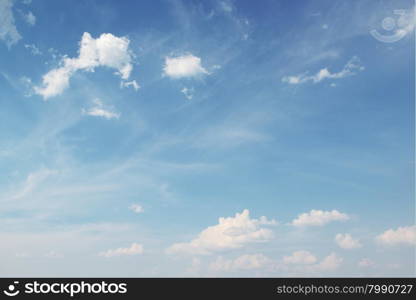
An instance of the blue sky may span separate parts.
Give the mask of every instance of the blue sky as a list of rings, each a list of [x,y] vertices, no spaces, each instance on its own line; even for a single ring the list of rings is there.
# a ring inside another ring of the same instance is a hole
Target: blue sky
[[[9,276],[414,276],[416,236],[414,190],[414,2],[409,1],[250,1],[37,1],[0,0],[0,240],[0,275]],[[372,36],[375,29],[382,37]]]

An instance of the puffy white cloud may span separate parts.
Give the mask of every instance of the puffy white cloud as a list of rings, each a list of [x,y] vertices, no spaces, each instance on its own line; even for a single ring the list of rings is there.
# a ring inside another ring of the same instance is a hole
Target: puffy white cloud
[[[55,96],[62,93],[64,89],[68,87],[69,83],[69,79],[72,75],[74,71],[73,69],[65,66],[50,71],[43,76],[43,87],[34,87],[34,91],[38,94],[43,96],[45,100],[50,97]]]
[[[273,235],[271,230],[263,227],[263,225],[272,225],[276,224],[276,221],[270,220],[263,216],[258,219],[250,219],[249,210],[245,209],[242,213],[236,213],[235,217],[219,218],[219,222],[217,225],[211,226],[202,231],[195,239],[187,243],[176,243],[167,249],[167,254],[180,253],[204,255],[223,250],[240,248],[249,243],[266,241],[272,238]]]
[[[227,260],[222,257],[218,257],[214,262],[210,264],[210,269],[216,271],[226,271],[249,270],[260,269],[275,263],[271,259],[267,257],[262,254],[247,254],[238,257],[234,259]]]
[[[45,254],[45,257],[52,258],[62,258],[63,256],[63,255],[53,250],[51,250]]]
[[[36,23],[36,18],[34,14],[30,11],[26,14],[22,13],[23,18],[27,24],[28,23],[30,26],[34,26]]]
[[[204,74],[210,74],[206,69],[202,67],[200,58],[195,56],[191,54],[175,57],[165,57],[165,64],[163,69],[166,76],[176,79],[180,78],[193,77]]]
[[[81,110],[83,114],[96,117],[102,117],[106,119],[117,119],[120,117],[120,113],[114,112],[110,106],[105,106],[99,99],[95,99],[93,102],[94,104],[95,105],[88,109],[83,109]]]
[[[42,53],[36,45],[32,44],[25,44],[24,46],[25,48],[30,50],[30,52],[34,55],[41,55]]]
[[[350,234],[337,234],[335,237],[335,241],[338,245],[340,247],[344,249],[352,249],[359,248],[362,246],[358,239],[354,239]]]
[[[144,211],[143,207],[141,205],[137,204],[133,204],[128,208],[132,211],[136,213],[143,213]]]
[[[313,270],[316,271],[331,271],[335,270],[342,264],[343,260],[344,259],[340,257],[335,254],[336,253],[332,253],[326,257],[318,264],[313,266]]]
[[[104,252],[99,253],[100,256],[106,257],[108,258],[116,256],[131,255],[136,255],[141,254],[145,251],[144,250],[142,245],[137,243],[133,243],[130,247],[124,248],[111,249]]]
[[[354,56],[346,64],[341,71],[335,73],[331,73],[328,68],[324,68],[319,71],[314,75],[307,75],[308,72],[294,76],[285,76],[282,78],[282,82],[293,84],[299,84],[311,81],[314,83],[317,83],[325,79],[340,79],[349,76],[355,75],[359,71],[363,71],[364,67],[360,65],[360,61],[358,57]]]
[[[193,88],[188,88],[184,87],[181,91],[189,101],[190,100],[193,98],[193,94],[194,90]]]
[[[328,211],[316,210],[312,210],[308,213],[300,214],[297,218],[293,220],[291,224],[295,226],[322,226],[330,222],[335,221],[344,221],[349,219],[349,216],[336,210]]]
[[[21,38],[21,36],[17,30],[14,19],[13,12],[12,13],[13,1],[11,0],[1,0],[0,3],[0,39],[4,41],[8,47],[10,47],[18,42]]]
[[[133,80],[131,81],[121,81],[120,86],[122,88],[126,87],[126,88],[130,87],[130,86],[134,88],[135,92],[136,91],[140,88],[140,85],[135,81],[137,80]]]
[[[307,251],[299,250],[301,251],[297,251],[293,252],[291,256],[285,256],[283,259],[283,263],[288,264],[312,264],[316,263],[317,259],[314,255]]]
[[[44,75],[42,86],[35,88],[35,92],[46,99],[57,95],[61,93],[68,87],[70,77],[78,70],[83,70],[93,72],[95,68],[101,66],[116,69],[116,74],[120,76],[123,80],[128,80],[133,67],[132,65],[133,55],[129,48],[130,41],[125,37],[117,37],[109,33],[102,33],[99,38],[95,39],[86,31],[82,37],[80,44],[79,55],[77,58],[71,58],[65,57],[61,60],[60,67],[53,69]]]
[[[45,168],[43,168],[35,172],[29,174],[24,183],[20,188],[18,192],[11,196],[11,198],[17,200],[17,199],[21,199],[31,194],[36,189],[37,189],[40,184],[49,178],[49,177],[58,173],[56,170],[52,170]]]
[[[362,268],[365,268],[372,267],[376,264],[373,261],[367,258],[363,258],[358,262],[358,266]]]
[[[402,244],[415,245],[416,245],[416,225],[405,227],[400,227],[395,230],[394,229],[390,229],[388,230],[376,237],[376,240],[381,243],[387,245],[392,245],[390,246]]]

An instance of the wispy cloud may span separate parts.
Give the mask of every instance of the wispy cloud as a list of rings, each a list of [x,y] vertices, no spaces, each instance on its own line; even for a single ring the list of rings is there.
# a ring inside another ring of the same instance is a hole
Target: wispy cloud
[[[143,213],[144,211],[143,207],[141,205],[137,204],[133,204],[128,208],[135,213],[140,214],[138,213]]]
[[[416,245],[416,225],[412,225],[414,226],[403,227],[399,227],[396,229],[391,229],[387,230],[383,233],[377,236],[376,239],[379,243],[386,245],[392,246],[397,245]]]
[[[119,256],[127,256],[143,254],[144,250],[143,246],[142,245],[137,243],[133,243],[130,247],[122,248],[112,249],[99,253],[99,255],[107,258]]]
[[[85,32],[82,37],[79,50],[79,56],[75,58],[64,57],[60,62],[61,66],[51,70],[42,77],[43,82],[41,87],[35,87],[35,92],[40,95],[45,99],[61,94],[69,85],[69,80],[74,73],[78,70],[83,70],[92,72],[97,67],[104,66],[115,69],[117,74],[124,80],[128,79],[133,68],[132,63],[133,59],[133,55],[129,47],[130,40],[125,37],[118,37],[108,33],[103,33],[96,39],[92,38],[88,32]]]

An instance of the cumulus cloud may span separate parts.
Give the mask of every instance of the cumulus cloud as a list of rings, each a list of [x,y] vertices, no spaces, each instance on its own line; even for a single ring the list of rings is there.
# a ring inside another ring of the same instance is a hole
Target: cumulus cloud
[[[210,74],[201,64],[201,58],[195,56],[191,54],[181,56],[173,57],[165,57],[165,64],[163,69],[164,71],[164,75],[174,79],[194,77],[199,75],[206,74]]]
[[[21,38],[21,36],[17,30],[14,19],[13,12],[12,13],[13,1],[11,0],[1,0],[0,3],[0,39],[4,41],[9,48],[18,42]]]
[[[301,250],[293,252],[292,255],[283,257],[282,264],[277,266],[277,270],[286,270],[286,271],[304,274],[311,273],[323,272],[332,271],[338,268],[342,264],[343,260],[342,258],[333,253],[325,257],[320,261],[310,252]]]
[[[144,250],[142,245],[137,243],[133,243],[130,247],[124,248],[111,249],[104,252],[99,253],[99,256],[107,257],[108,258],[116,256],[131,255],[136,255],[141,254],[145,251]]]
[[[137,80],[133,80],[131,81],[121,81],[120,86],[121,88],[125,88],[132,87],[136,92],[140,87],[140,85],[135,81]]]
[[[354,239],[350,234],[337,234],[335,237],[335,241],[338,245],[340,247],[344,249],[352,249],[359,248],[362,246],[358,239]]]
[[[288,264],[312,264],[316,263],[317,259],[314,255],[307,251],[299,250],[301,251],[297,251],[293,252],[291,256],[285,256],[283,259],[283,263]]]
[[[143,207],[141,205],[137,204],[133,204],[128,208],[132,211],[136,213],[143,213],[144,211]]]
[[[35,87],[35,92],[40,95],[45,99],[61,94],[69,85],[69,79],[76,71],[81,70],[92,72],[98,67],[102,66],[115,69],[117,74],[124,80],[128,79],[133,68],[132,63],[133,59],[133,55],[129,48],[130,41],[125,37],[117,37],[109,33],[102,33],[99,38],[95,39],[86,31],[82,37],[80,44],[79,53],[78,57],[74,58],[63,57],[60,63],[60,67],[51,70],[42,77],[43,81],[41,87]]]
[[[81,110],[84,115],[87,115],[97,117],[101,117],[107,119],[117,119],[120,117],[120,113],[115,112],[112,107],[104,105],[101,100],[97,99],[94,99],[93,102],[94,105],[88,109],[84,109],[84,108]]]
[[[31,51],[30,52],[34,55],[41,55],[42,53],[36,45],[32,44],[26,44],[23,46],[27,49]]]
[[[353,56],[347,63],[340,72],[331,73],[328,68],[324,68],[319,71],[314,75],[308,75],[307,72],[305,73],[294,76],[285,76],[282,78],[282,82],[290,84],[299,84],[304,83],[310,81],[314,83],[318,83],[325,79],[340,79],[349,76],[355,75],[359,71],[363,71],[364,67],[360,63],[359,57]]]
[[[344,221],[349,219],[349,216],[336,210],[328,211],[316,210],[312,210],[308,213],[300,214],[297,218],[293,220],[291,224],[298,227],[305,226],[322,226],[328,223],[335,221]]]
[[[190,100],[193,98],[193,94],[194,90],[193,88],[188,88],[184,87],[181,91],[189,101]]]
[[[324,258],[321,262],[316,265],[315,264],[312,268],[313,271],[331,271],[335,270],[342,264],[343,260],[344,259],[338,256],[334,253],[331,253],[331,254]]]
[[[220,217],[217,225],[211,226],[202,231],[196,238],[187,243],[176,243],[167,249],[167,253],[173,254],[178,253],[204,255],[211,254],[217,251],[240,248],[247,244],[255,242],[263,242],[271,239],[273,235],[271,230],[263,227],[265,225],[273,225],[278,224],[273,220],[269,220],[264,216],[257,219],[250,219],[249,210],[245,209],[242,213],[238,213],[233,217]]]
[[[416,225],[405,227],[400,227],[395,230],[394,229],[390,229],[388,230],[376,237],[376,239],[379,243],[392,246],[401,244],[404,245],[416,245]]]
[[[215,261],[210,264],[209,269],[216,271],[230,271],[247,270],[251,270],[260,269],[273,264],[272,260],[262,254],[247,254],[238,257],[234,259],[227,260],[222,257],[218,257]]]

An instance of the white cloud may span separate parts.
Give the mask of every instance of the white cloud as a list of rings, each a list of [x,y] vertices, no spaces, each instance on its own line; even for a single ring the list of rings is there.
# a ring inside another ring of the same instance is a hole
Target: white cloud
[[[363,258],[358,262],[358,266],[362,268],[365,268],[372,267],[376,264],[373,261],[367,258]]]
[[[299,75],[293,76],[285,76],[282,78],[282,82],[293,84],[299,84],[311,81],[314,83],[317,83],[325,79],[340,79],[349,76],[355,75],[359,71],[363,71],[364,67],[360,65],[360,61],[358,57],[354,56],[346,64],[341,71],[335,73],[331,73],[328,68],[324,68],[319,71],[314,75],[307,75],[307,72]]]
[[[343,260],[344,259],[340,257],[335,254],[336,253],[332,253],[326,257],[318,264],[313,266],[312,270],[315,271],[331,271],[335,270],[342,264]]]
[[[52,258],[62,258],[63,256],[63,255],[53,250],[50,251],[45,254],[45,257]]]
[[[17,30],[14,19],[13,12],[12,13],[13,1],[11,0],[1,0],[0,3],[0,40],[3,40],[9,48],[13,45],[17,43],[21,38],[21,36]]]
[[[317,259],[314,255],[307,251],[299,250],[301,251],[297,251],[293,252],[291,256],[285,256],[283,259],[283,263],[288,264],[314,264],[317,260]]]
[[[330,222],[335,221],[344,221],[349,219],[349,216],[336,210],[328,211],[316,210],[312,210],[308,213],[299,214],[297,218],[293,220],[291,224],[295,226],[322,226]]]
[[[193,94],[194,90],[193,88],[188,88],[184,87],[181,91],[189,101],[190,100],[193,98]]]
[[[17,199],[21,199],[27,196],[33,192],[37,187],[49,177],[53,175],[57,174],[57,171],[44,168],[36,172],[30,173],[22,186],[20,187],[19,192],[15,193],[11,198],[17,200]]]
[[[132,211],[136,213],[143,213],[144,211],[143,207],[141,205],[137,204],[133,204],[128,208]]]
[[[43,53],[35,46],[37,45],[31,44],[25,44],[24,46],[25,48],[30,50],[30,52],[34,55],[40,55]]]
[[[126,248],[123,248],[111,249],[104,252],[99,253],[99,256],[107,257],[108,258],[116,256],[131,255],[135,255],[142,254],[144,250],[142,245],[137,243],[133,243],[130,247]]]
[[[31,26],[34,26],[36,23],[36,18],[34,14],[30,11],[26,14],[25,15],[22,11],[23,20],[24,19],[26,23],[27,23]]]
[[[201,59],[191,54],[175,57],[165,57],[165,64],[163,69],[166,76],[176,79],[180,78],[193,77],[204,74],[210,74],[207,70],[201,66]]]
[[[60,63],[60,67],[51,70],[43,76],[43,82],[41,87],[35,87],[35,92],[46,99],[60,94],[68,87],[70,77],[78,70],[83,70],[93,72],[96,67],[102,66],[115,69],[117,70],[116,74],[120,76],[123,80],[128,80],[133,67],[132,65],[133,55],[129,48],[130,41],[125,37],[117,37],[109,33],[102,33],[99,38],[95,39],[86,31],[82,37],[80,44],[79,55],[77,58],[73,58],[63,57]]]
[[[83,114],[96,117],[102,117],[106,119],[117,119],[120,117],[120,113],[114,112],[112,109],[112,107],[106,106],[98,99],[93,100],[94,106],[88,109],[83,109],[81,110]]]
[[[245,209],[242,213],[236,213],[235,217],[219,218],[219,222],[217,225],[211,226],[202,231],[197,237],[188,243],[176,243],[167,249],[167,254],[180,253],[204,255],[223,250],[240,248],[246,244],[256,242],[263,242],[271,239],[273,235],[271,230],[262,227],[262,225],[273,225],[277,222],[273,220],[269,220],[264,216],[259,219],[250,219],[249,210]]]
[[[376,237],[376,240],[381,243],[387,245],[392,245],[390,246],[402,244],[415,245],[416,245],[416,225],[405,227],[400,227],[395,230],[394,229],[390,229],[388,230]]]
[[[237,257],[236,259],[227,260],[222,257],[218,257],[215,261],[210,264],[209,269],[216,271],[230,271],[245,270],[249,270],[260,269],[273,264],[272,260],[262,254],[248,254]]]
[[[140,85],[135,81],[137,80],[133,80],[131,81],[121,81],[120,86],[122,88],[126,87],[126,88],[130,87],[130,86],[134,88],[135,92],[136,91],[140,88]]]
[[[337,234],[335,237],[335,241],[338,245],[340,247],[344,249],[352,249],[359,248],[362,246],[358,239],[354,239],[350,234]]]

